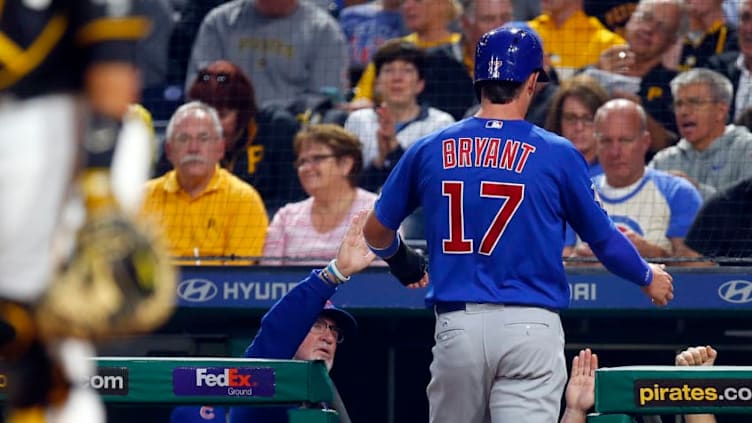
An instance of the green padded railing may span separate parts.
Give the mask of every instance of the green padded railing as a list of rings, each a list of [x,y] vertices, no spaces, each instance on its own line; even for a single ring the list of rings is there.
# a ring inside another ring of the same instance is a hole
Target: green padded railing
[[[714,414],[752,414],[752,366],[679,367],[671,366],[626,366],[621,367],[597,369],[595,376],[595,411],[602,415],[592,418],[588,418],[588,422],[629,421],[615,416],[613,420],[607,420],[604,415],[641,415],[709,413]]]
[[[110,357],[96,358],[99,373],[90,379],[90,385],[99,392],[105,402],[114,403],[176,405],[180,404],[273,405],[331,402],[333,397],[328,371],[322,361],[247,359],[111,357]],[[323,423],[338,422],[338,415],[333,410],[310,409],[292,410],[289,414],[291,422]],[[0,370],[0,381],[7,381],[6,374]],[[0,383],[0,394],[4,387],[4,383]]]
[[[177,358],[103,357],[96,359],[99,370],[99,379],[93,377],[91,385],[98,390],[106,402],[181,404],[271,404],[308,402],[315,403],[332,401],[332,393],[327,369],[322,362],[254,359]],[[116,384],[120,380],[107,375],[126,372],[127,380],[126,389],[118,391]]]

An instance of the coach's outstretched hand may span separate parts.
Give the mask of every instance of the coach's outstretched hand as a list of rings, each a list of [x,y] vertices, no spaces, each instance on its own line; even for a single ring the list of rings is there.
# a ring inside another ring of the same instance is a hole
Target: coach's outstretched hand
[[[336,259],[337,268],[347,277],[364,269],[377,257],[371,252],[366,243],[363,234],[363,227],[367,216],[368,210],[362,210],[354,216],[342,241],[339,248]]]
[[[652,302],[659,306],[665,306],[674,298],[673,279],[669,273],[665,271],[665,265],[661,264],[652,264],[651,262],[650,266],[653,272],[653,276],[650,284],[641,288],[645,294],[650,297]]]

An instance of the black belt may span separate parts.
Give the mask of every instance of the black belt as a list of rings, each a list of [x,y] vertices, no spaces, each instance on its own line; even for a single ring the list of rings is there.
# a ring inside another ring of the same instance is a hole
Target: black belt
[[[437,302],[434,306],[437,314],[441,314],[458,311],[466,311],[466,302]]]
[[[437,314],[441,314],[458,311],[466,311],[467,302],[438,302],[434,304],[434,308]],[[558,314],[558,310],[536,305],[526,304],[503,304],[505,305],[515,307],[532,307],[541,308]]]

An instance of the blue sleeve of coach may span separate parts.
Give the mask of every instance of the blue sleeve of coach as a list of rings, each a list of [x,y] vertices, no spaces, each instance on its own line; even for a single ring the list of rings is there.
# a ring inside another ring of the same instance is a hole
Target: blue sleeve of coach
[[[312,271],[308,277],[304,279],[271,307],[262,319],[260,329],[252,342],[245,352],[245,358],[291,359],[319,316],[327,300],[334,294],[336,287],[328,285],[318,277],[316,271]]]

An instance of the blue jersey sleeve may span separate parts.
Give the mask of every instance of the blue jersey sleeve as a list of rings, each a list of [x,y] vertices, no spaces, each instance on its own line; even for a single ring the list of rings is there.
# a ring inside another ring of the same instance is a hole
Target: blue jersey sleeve
[[[624,279],[641,286],[646,286],[651,283],[653,274],[648,264],[640,255],[632,243],[620,232],[617,230],[611,233],[609,237],[596,243],[591,243],[590,246],[596,256],[603,265],[612,273]]]
[[[576,245],[577,241],[577,235],[575,232],[569,224],[567,224],[565,229],[564,242],[564,246],[567,247],[572,247]]]
[[[423,147],[423,143],[419,141],[407,150],[389,175],[374,206],[374,211],[379,222],[388,228],[397,231],[402,221],[414,211],[421,202],[417,193],[417,184],[420,183],[420,178],[415,177],[419,169],[419,154]]]
[[[588,174],[587,165],[581,154],[572,147],[562,149],[561,155],[566,157],[561,157],[561,170],[564,183],[562,190],[562,203],[567,221],[583,240],[591,244],[609,237],[611,232],[617,230],[601,205],[594,185]]]
[[[702,204],[702,198],[698,190],[689,182],[682,178],[651,169],[648,171],[653,173],[653,179],[659,189],[667,200],[671,213],[669,224],[666,233],[666,237],[671,238],[684,238],[689,230]]]

